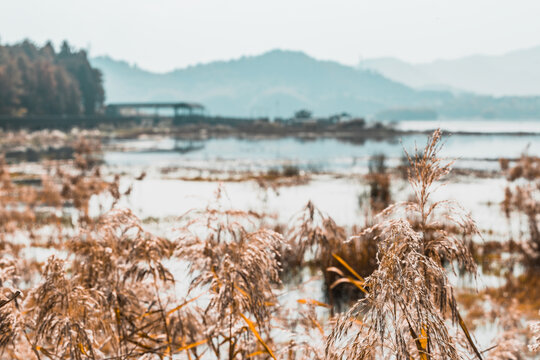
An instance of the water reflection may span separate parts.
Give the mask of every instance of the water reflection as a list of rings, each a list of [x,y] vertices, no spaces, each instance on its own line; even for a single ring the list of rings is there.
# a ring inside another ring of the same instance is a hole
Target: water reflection
[[[194,143],[179,144],[177,140],[169,138],[154,140],[132,140],[113,143],[124,147],[130,151],[110,151],[105,154],[105,160],[109,165],[118,166],[198,166],[204,163],[207,168],[235,167],[240,170],[246,167],[253,169],[263,169],[289,162],[304,168],[315,168],[322,171],[342,171],[359,166],[366,167],[368,158],[376,154],[385,154],[393,162],[398,162],[403,155],[403,148],[413,152],[416,144],[422,148],[426,141],[426,135],[407,135],[399,138],[382,140],[368,140],[361,144],[344,142],[334,139],[303,140],[292,138],[266,139],[255,140],[231,138],[211,139]],[[446,137],[441,156],[459,159],[457,166],[488,168],[498,166],[494,160],[501,157],[516,158],[525,150],[534,155],[540,155],[540,135],[454,135]],[[190,151],[177,151],[178,148],[186,148],[191,146]]]

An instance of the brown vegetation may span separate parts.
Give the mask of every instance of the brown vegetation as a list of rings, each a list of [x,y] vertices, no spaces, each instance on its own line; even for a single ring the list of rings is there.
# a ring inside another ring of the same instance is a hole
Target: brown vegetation
[[[404,358],[419,357],[423,359],[437,358],[458,359],[462,357],[457,338],[450,332],[445,323],[447,316],[462,328],[474,353],[481,357],[459,313],[453,289],[448,280],[443,264],[455,262],[471,273],[476,273],[476,266],[465,244],[445,230],[440,217],[461,227],[464,232],[477,232],[475,225],[457,206],[448,202],[429,202],[430,196],[437,184],[450,170],[450,164],[445,164],[436,156],[440,146],[440,132],[435,132],[421,155],[408,156],[411,166],[409,181],[415,195],[415,201],[391,205],[378,216],[384,220],[363,232],[380,231],[378,247],[379,267],[363,283],[368,295],[352,307],[344,318],[340,319],[328,342],[327,351],[332,357],[341,358],[370,359],[378,357]],[[343,343],[343,339],[352,339]]]
[[[214,200],[204,209],[195,209],[175,219],[174,231],[158,231],[161,222],[143,223],[131,210],[118,207],[121,200],[129,191],[120,191],[120,177],[102,174],[99,140],[88,137],[74,142],[75,160],[45,164],[45,173],[36,184],[15,183],[9,165],[0,160],[0,358],[13,359],[309,359],[459,359],[468,358],[519,359],[525,350],[522,337],[530,335],[519,325],[522,317],[521,296],[532,295],[530,284],[539,289],[536,269],[508,284],[505,289],[516,297],[508,303],[489,297],[457,295],[447,273],[455,267],[474,276],[478,259],[486,270],[494,259],[503,267],[503,253],[512,251],[510,244],[471,244],[479,232],[467,211],[451,201],[432,201],[432,193],[446,178],[452,165],[439,159],[440,132],[435,132],[423,151],[409,156],[409,181],[414,197],[412,201],[392,205],[389,190],[390,175],[380,163],[372,172],[383,177],[368,176],[367,182],[374,181],[373,213],[380,212],[369,223],[347,230],[310,202],[285,226],[266,214],[239,210],[228,204],[223,188],[218,189]],[[479,349],[469,330],[481,325],[475,320],[496,321],[501,330],[493,349]],[[29,247],[41,248],[54,254],[44,263],[23,253]],[[534,167],[529,160],[523,160],[521,170],[509,170],[530,181]],[[112,199],[111,208],[93,209],[93,200],[106,194]],[[508,211],[530,211],[526,202],[508,201]],[[538,325],[531,326],[530,352],[538,349]],[[304,289],[313,284],[322,288],[325,300]],[[298,171],[285,169],[278,177],[299,178]],[[494,306],[488,312],[481,302],[488,302]],[[534,249],[535,242],[527,237],[525,242]],[[476,258],[468,251],[475,248]]]

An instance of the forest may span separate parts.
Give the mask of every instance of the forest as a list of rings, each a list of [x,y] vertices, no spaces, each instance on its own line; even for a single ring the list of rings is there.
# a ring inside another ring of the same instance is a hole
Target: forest
[[[61,46],[60,51],[56,51],[50,42],[40,47],[27,40],[20,43],[11,45],[0,45],[0,115],[13,115],[17,116],[32,115],[77,115],[82,114],[91,115],[96,113],[102,107],[105,97],[101,72],[91,66],[85,50],[74,50],[65,40]]]

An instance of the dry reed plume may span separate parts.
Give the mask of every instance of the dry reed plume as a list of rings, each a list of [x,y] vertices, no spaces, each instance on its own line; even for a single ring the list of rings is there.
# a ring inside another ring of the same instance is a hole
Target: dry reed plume
[[[282,247],[283,239],[281,235],[270,230],[256,228],[257,214],[225,209],[219,205],[223,191],[219,188],[215,206],[211,206],[201,212],[188,214],[183,217],[182,225],[179,229],[177,256],[188,261],[193,278],[190,288],[190,293],[204,292],[208,297],[208,303],[202,310],[202,333],[208,346],[217,359],[228,359],[243,358],[261,353],[276,357],[269,346],[270,320],[277,302],[274,292],[274,286],[280,284],[279,273],[280,269],[279,252]]]
[[[440,131],[436,131],[429,140],[422,154],[407,155],[411,164],[409,182],[415,196],[415,201],[392,205],[378,215],[381,221],[361,234],[380,230],[378,249],[379,267],[363,283],[367,293],[366,297],[358,302],[338,323],[327,343],[328,357],[353,359],[394,358],[398,359],[413,358],[429,359],[433,358],[462,359],[464,354],[457,344],[457,339],[448,328],[445,320],[449,317],[455,323],[459,324],[466,335],[469,343],[477,357],[481,357],[459,313],[453,289],[449,282],[444,265],[457,263],[471,273],[476,273],[476,266],[466,246],[453,234],[446,231],[443,221],[453,223],[465,232],[478,232],[474,223],[456,204],[446,201],[430,202],[430,196],[440,180],[450,171],[451,163],[443,163],[437,154],[440,149]]]

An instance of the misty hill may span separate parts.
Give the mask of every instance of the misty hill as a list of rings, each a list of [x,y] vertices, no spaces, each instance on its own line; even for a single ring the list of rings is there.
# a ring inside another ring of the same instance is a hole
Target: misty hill
[[[103,71],[108,102],[139,101],[168,101],[177,100],[196,101],[205,104],[213,114],[245,116],[288,116],[300,108],[308,108],[318,115],[325,115],[342,111],[346,111],[356,114],[370,114],[386,108],[400,105],[421,106],[448,96],[441,92],[418,91],[388,79],[372,71],[362,71],[330,61],[318,61],[300,52],[275,50],[258,56],[241,58],[236,60],[215,62],[190,67],[162,74],[148,72],[124,62],[102,57],[92,59],[92,64]]]
[[[306,108],[321,116],[345,111],[355,115],[366,116],[394,109],[391,115],[399,119],[401,109],[409,118],[412,109],[425,114],[432,110],[438,115],[459,116],[528,117],[540,115],[540,100],[536,98],[496,98],[455,93],[444,90],[419,90],[389,79],[372,70],[361,70],[330,61],[319,61],[299,52],[275,50],[257,56],[245,57],[229,61],[221,61],[193,66],[162,74],[149,72],[124,62],[102,57],[92,59],[92,64],[103,71],[107,102],[150,101],[193,101],[203,103],[212,114],[228,116],[276,116],[289,117],[295,110]]]
[[[504,55],[494,56],[478,55],[452,60],[439,60],[427,63],[413,64],[394,58],[380,58],[364,60],[359,67],[363,70],[369,69],[377,71],[389,78],[415,88],[421,88],[440,89],[445,86],[450,89],[459,89],[477,93],[499,96],[508,95],[540,95],[540,46],[533,48],[510,52]]]

